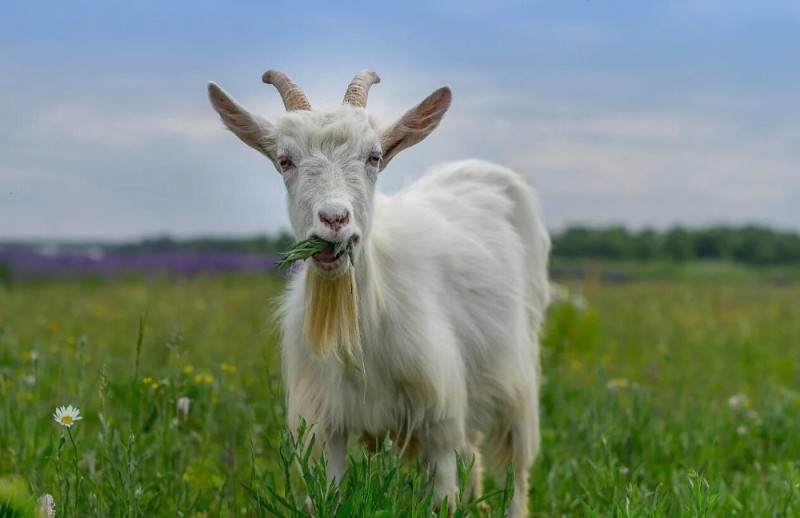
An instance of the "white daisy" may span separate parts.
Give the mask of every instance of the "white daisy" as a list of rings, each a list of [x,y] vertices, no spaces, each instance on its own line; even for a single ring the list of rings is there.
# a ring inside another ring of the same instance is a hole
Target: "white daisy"
[[[733,395],[728,399],[728,403],[729,407],[733,410],[738,410],[742,408],[748,408],[752,406],[749,398],[746,394],[742,393],[738,393]]]
[[[70,405],[66,407],[58,407],[53,415],[54,420],[58,423],[66,427],[71,427],[77,421],[82,419],[79,409]]]

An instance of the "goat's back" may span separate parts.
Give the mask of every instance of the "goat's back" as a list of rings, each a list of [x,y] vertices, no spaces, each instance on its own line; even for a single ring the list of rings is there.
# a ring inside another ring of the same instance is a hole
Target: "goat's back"
[[[550,246],[550,238],[542,220],[538,201],[525,176],[508,168],[490,162],[475,159],[447,163],[433,168],[415,182],[391,197],[378,197],[374,230],[378,236],[392,236],[394,240],[404,236],[411,238],[416,234],[422,241],[426,241],[424,234],[439,226],[449,231],[447,236],[434,235],[431,253],[450,255],[443,245],[474,246],[473,251],[489,251],[492,260],[483,266],[488,268],[504,262],[503,258],[522,254],[528,267],[525,276],[533,284],[529,293],[533,298],[532,303],[542,310],[547,306],[549,295],[547,269]],[[509,240],[504,240],[506,228],[509,224],[515,235]],[[460,259],[470,261],[466,253]],[[539,315],[537,325],[542,323]]]
[[[519,329],[509,329],[509,322],[520,309],[526,313],[528,343],[533,342],[534,363],[538,365],[538,348],[535,343],[548,301],[547,261],[550,243],[534,194],[525,177],[505,167],[478,160],[467,160],[442,165],[431,169],[419,180],[392,197],[379,197],[376,202],[373,230],[373,239],[386,275],[393,277],[387,285],[413,291],[420,284],[440,295],[437,303],[446,307],[454,329],[473,350],[467,352],[466,363],[481,363],[480,368],[498,351],[492,349],[516,341],[508,333],[519,333]]]

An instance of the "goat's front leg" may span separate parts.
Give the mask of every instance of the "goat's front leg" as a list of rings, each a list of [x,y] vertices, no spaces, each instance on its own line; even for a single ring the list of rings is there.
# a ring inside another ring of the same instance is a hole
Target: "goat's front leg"
[[[449,419],[437,423],[429,427],[423,439],[423,452],[432,469],[435,469],[434,487],[436,506],[441,506],[445,497],[447,497],[448,514],[452,515],[455,509],[458,489],[456,459],[456,451],[464,451],[466,446],[463,423]]]
[[[345,471],[345,463],[347,440],[347,435],[344,431],[324,436],[321,434],[316,434],[312,456],[319,459],[324,447],[326,462],[326,469],[327,479],[329,484],[341,484],[342,479]],[[317,514],[310,496],[306,497],[306,507],[309,514]],[[298,457],[298,467],[302,473],[302,467]]]
[[[331,434],[327,441],[327,474],[329,482],[341,483],[345,470],[345,462],[347,442],[347,433],[343,431]]]

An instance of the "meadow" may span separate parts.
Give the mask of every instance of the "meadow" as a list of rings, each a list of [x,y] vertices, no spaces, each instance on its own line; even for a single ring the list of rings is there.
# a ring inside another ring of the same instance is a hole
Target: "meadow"
[[[0,502],[6,501],[6,516],[28,516],[37,497],[48,492],[55,501],[57,516],[302,516],[307,494],[323,516],[430,516],[433,508],[427,474],[419,465],[401,466],[391,451],[369,456],[352,444],[350,468],[341,489],[326,486],[319,463],[298,474],[290,468],[298,452],[285,432],[278,337],[271,320],[274,301],[284,282],[280,276],[250,273],[196,277],[19,283],[0,287]],[[552,306],[543,340],[542,452],[532,471],[531,516],[794,516],[800,511],[800,283],[776,285],[753,279],[715,280],[649,280],[619,283],[571,282],[571,291],[583,297]],[[487,481],[488,498],[480,504],[470,497],[459,501],[457,515],[501,516],[508,499],[507,480]],[[57,405],[78,406],[83,418],[68,429],[52,420]]]

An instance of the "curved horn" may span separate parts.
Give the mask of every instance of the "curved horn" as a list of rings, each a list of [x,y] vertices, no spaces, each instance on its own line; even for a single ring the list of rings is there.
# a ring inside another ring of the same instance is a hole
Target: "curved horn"
[[[370,86],[380,82],[380,78],[376,72],[364,69],[357,74],[350,83],[345,94],[343,103],[356,107],[366,108],[368,93]]]
[[[311,110],[311,106],[306,96],[297,84],[286,74],[282,72],[274,70],[269,70],[263,74],[262,79],[264,83],[274,85],[281,96],[287,111],[304,110]]]

